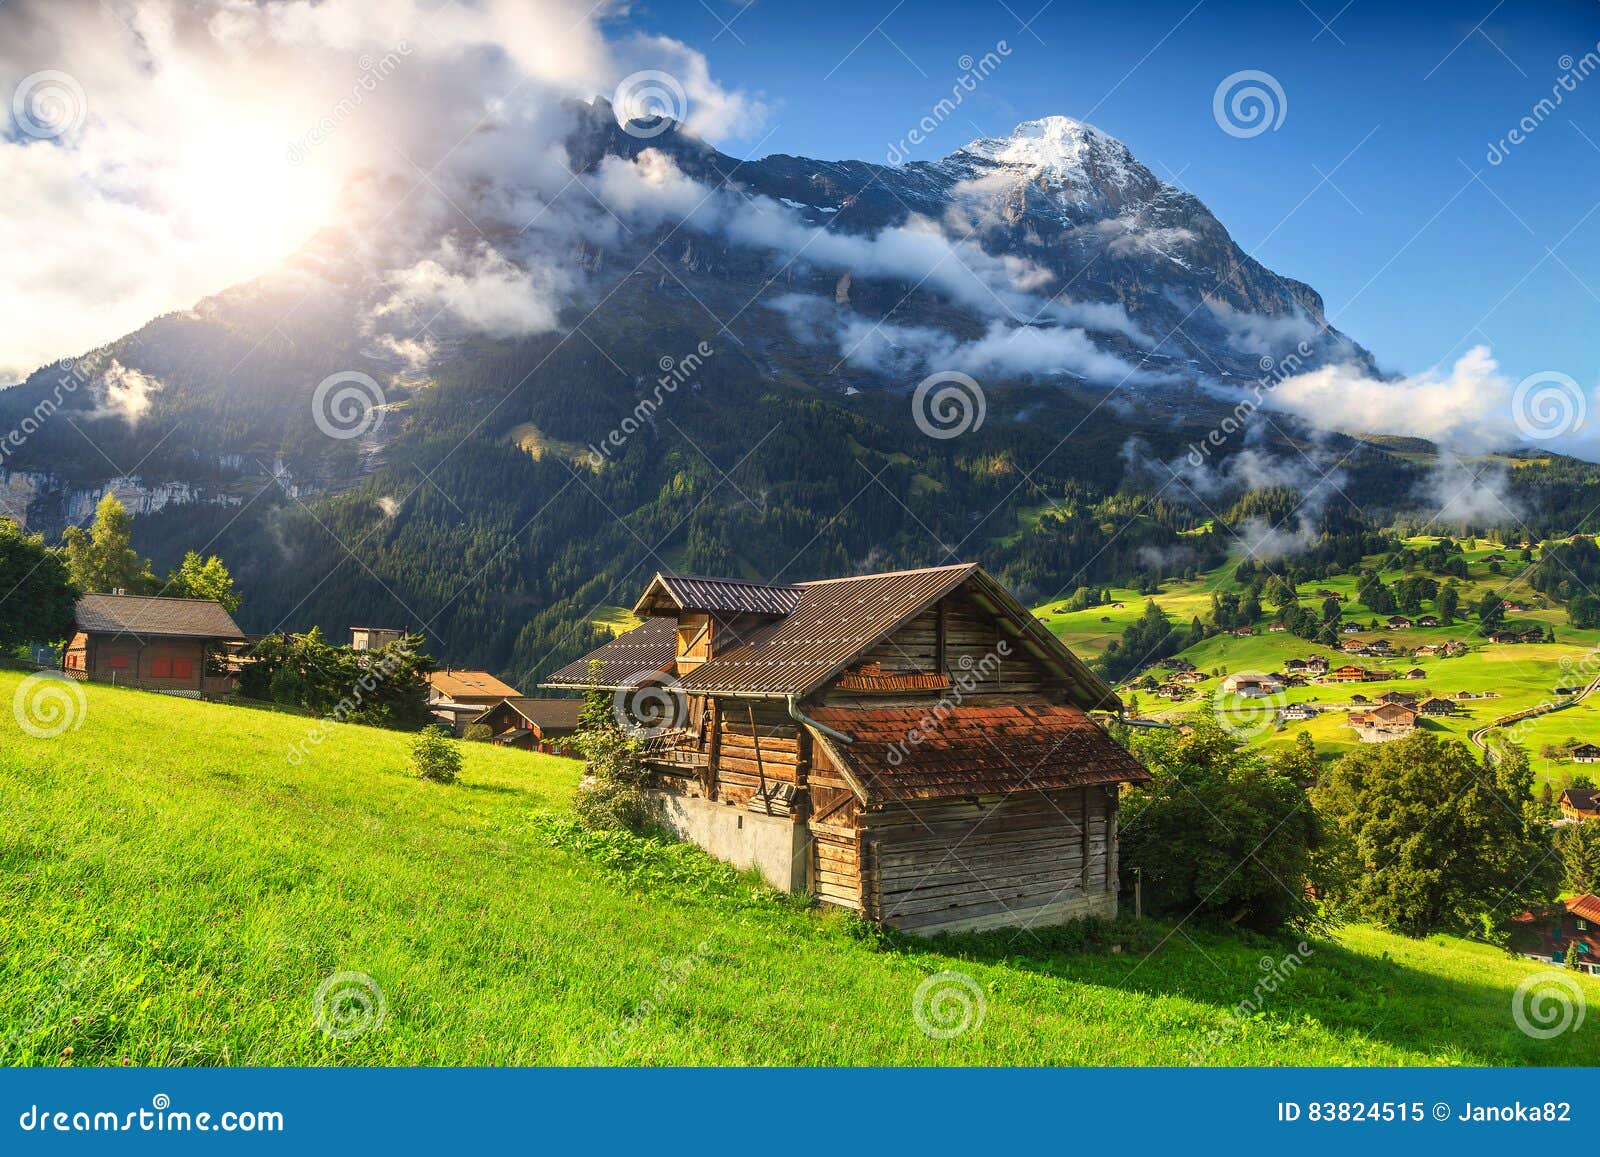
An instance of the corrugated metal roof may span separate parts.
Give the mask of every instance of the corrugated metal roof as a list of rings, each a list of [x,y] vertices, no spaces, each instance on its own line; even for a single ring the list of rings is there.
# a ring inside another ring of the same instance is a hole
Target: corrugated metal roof
[[[657,615],[679,610],[732,614],[759,614],[783,616],[793,613],[800,600],[800,586],[755,583],[743,580],[657,573],[632,610],[638,615]]]
[[[644,624],[620,635],[591,653],[548,676],[542,684],[554,686],[587,687],[591,682],[590,663],[595,660],[600,660],[599,684],[606,687],[628,686],[642,677],[668,669],[674,663],[676,651],[676,619],[662,617],[648,619]]]
[[[245,636],[222,605],[212,600],[101,594],[86,594],[77,601],[75,613],[77,629],[86,633],[124,635],[139,637],[171,637],[242,640]]]
[[[977,571],[976,563],[805,583],[795,609],[783,619],[756,632],[748,641],[698,667],[681,681],[684,690],[775,694],[804,694],[903,622],[953,589]]]
[[[481,719],[503,706],[509,707],[544,731],[571,731],[577,728],[584,702],[580,699],[557,699],[522,697],[509,697],[487,708],[477,719]]]
[[[851,744],[829,743],[829,750],[845,761],[873,803],[1060,789],[1100,784],[1148,781],[1150,775],[1136,760],[1077,706],[1018,705],[997,706],[954,706],[929,725],[930,713],[926,708],[872,708],[814,707],[809,714],[818,722],[854,738]]]

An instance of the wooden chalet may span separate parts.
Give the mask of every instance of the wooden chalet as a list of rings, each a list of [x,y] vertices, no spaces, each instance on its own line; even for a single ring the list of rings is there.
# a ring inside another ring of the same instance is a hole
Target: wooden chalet
[[[1573,762],[1586,763],[1593,763],[1600,762],[1600,746],[1589,743],[1582,743],[1574,747],[1569,755]]]
[[[647,731],[647,755],[659,785],[654,791],[668,825],[724,860],[758,868],[771,883],[915,933],[1047,924],[1117,911],[1117,826],[1120,786],[1148,780],[1146,771],[1087,714],[1122,709],[1116,694],[979,566],[967,564],[788,585],[657,574],[633,610],[647,622],[547,678],[546,686],[612,688],[620,702],[672,695],[679,716]]]
[[[1447,697],[1433,696],[1423,700],[1417,707],[1420,714],[1430,716],[1449,716],[1455,713],[1456,703]]]
[[[1386,702],[1363,714],[1351,714],[1349,722],[1358,728],[1363,739],[1370,742],[1397,738],[1409,734],[1415,729],[1418,713],[1415,709],[1398,703]]]
[[[197,697],[228,694],[233,688],[234,678],[223,671],[223,653],[247,640],[224,607],[213,600],[138,596],[115,594],[84,594],[75,605],[75,632],[62,653],[62,669],[71,677]]]
[[[471,719],[471,723],[484,725],[490,728],[490,741],[496,745],[560,755],[572,754],[571,736],[577,731],[583,700],[518,697],[509,697],[501,700]]]
[[[1525,911],[1512,918],[1510,945],[1513,950],[1526,957],[1592,974],[1600,973],[1600,897],[1587,893],[1566,898],[1537,912]]]
[[[1570,820],[1591,820],[1600,818],[1600,793],[1593,789],[1583,788],[1569,788],[1562,791],[1558,799],[1558,806],[1564,817]]]
[[[429,693],[428,702],[430,711],[438,721],[451,727],[459,736],[468,724],[488,708],[505,699],[522,697],[520,691],[486,671],[445,669],[428,672]]]
[[[1331,683],[1356,682],[1366,681],[1369,677],[1368,671],[1361,666],[1347,664],[1334,668],[1323,675],[1323,681]]]

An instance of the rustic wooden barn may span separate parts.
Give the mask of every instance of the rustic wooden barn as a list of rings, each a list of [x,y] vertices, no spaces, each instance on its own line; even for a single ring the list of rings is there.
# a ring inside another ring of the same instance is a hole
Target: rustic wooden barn
[[[244,644],[245,636],[220,604],[212,600],[86,593],[75,605],[75,632],[62,653],[62,667],[68,674],[78,678],[193,696],[227,694],[233,687],[233,677],[225,673],[219,660],[228,648]]]
[[[1118,890],[1116,827],[1121,785],[1145,780],[1148,773],[1087,714],[1121,709],[1116,694],[975,563],[786,586],[658,574],[633,609],[647,622],[547,678],[547,686],[584,687],[597,660],[600,686],[618,691],[618,701],[652,706],[646,744],[666,822],[726,860],[759,868],[776,886],[804,891],[894,927],[925,933],[1059,922],[1083,915],[1114,915]]]
[[[556,754],[569,754],[571,749],[570,738],[577,729],[583,702],[579,700],[518,697],[507,697],[471,719],[472,724],[481,724],[490,728],[490,741],[496,745]]]

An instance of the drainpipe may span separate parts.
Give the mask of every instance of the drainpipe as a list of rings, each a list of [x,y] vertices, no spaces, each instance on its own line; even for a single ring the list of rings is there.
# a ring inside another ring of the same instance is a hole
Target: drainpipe
[[[811,728],[839,742],[846,744],[851,744],[855,741],[853,737],[833,729],[807,716],[800,711],[798,697],[791,695],[787,697],[788,714],[793,719],[803,725]]]

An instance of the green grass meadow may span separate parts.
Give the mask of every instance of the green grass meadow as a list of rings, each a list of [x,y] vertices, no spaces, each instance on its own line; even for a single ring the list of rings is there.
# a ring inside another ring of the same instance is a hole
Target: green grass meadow
[[[574,762],[469,744],[459,784],[423,783],[408,772],[406,735],[332,724],[321,743],[306,743],[314,720],[90,685],[75,727],[51,739],[25,735],[0,711],[0,855],[0,1064],[23,1065],[913,1064],[950,1065],[1597,1064],[1600,1045],[1594,1026],[1539,1041],[1516,1028],[1513,990],[1542,967],[1486,946],[1440,937],[1415,942],[1362,926],[1312,940],[1297,971],[1261,995],[1262,970],[1297,945],[1186,925],[1126,921],[1114,927],[906,943],[877,934],[853,918],[780,896],[685,845],[577,834],[565,816],[579,770]],[[918,1028],[917,993],[951,971],[971,978],[967,1030],[942,1040]],[[319,1025],[317,993],[329,985],[370,1002],[327,1000]],[[23,676],[0,671],[0,701],[13,705]],[[1600,997],[1600,981],[1580,979],[1588,998]]]

